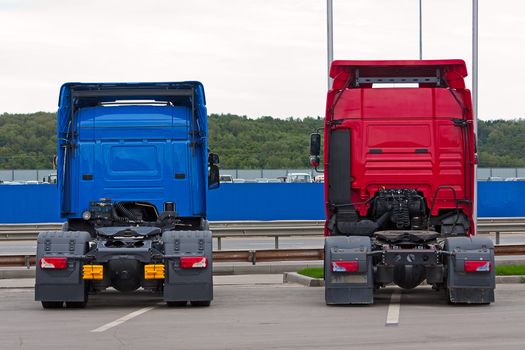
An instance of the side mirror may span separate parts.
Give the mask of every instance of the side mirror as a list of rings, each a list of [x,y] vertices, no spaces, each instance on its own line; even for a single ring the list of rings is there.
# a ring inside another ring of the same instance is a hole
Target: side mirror
[[[319,167],[320,159],[319,155],[320,155],[321,135],[318,133],[312,133],[310,136],[310,162],[311,166],[315,167]]]
[[[312,133],[310,136],[310,155],[313,156],[319,156],[320,154],[321,135],[318,133]]]
[[[219,168],[217,165],[214,164],[209,166],[208,175],[208,189],[211,190],[216,189],[219,187],[220,183]]]
[[[208,163],[211,167],[211,165],[216,165],[220,163],[220,160],[218,155],[210,152],[208,156]]]
[[[208,158],[208,189],[210,190],[215,189],[219,187],[220,180],[219,169],[218,165],[220,160],[218,155],[214,153],[210,152],[209,151]]]

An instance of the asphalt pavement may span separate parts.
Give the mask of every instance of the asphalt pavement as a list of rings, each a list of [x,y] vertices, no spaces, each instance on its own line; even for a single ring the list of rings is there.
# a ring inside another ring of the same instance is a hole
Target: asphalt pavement
[[[523,349],[525,342],[525,285],[498,285],[496,292],[496,303],[488,306],[466,306],[448,305],[440,292],[436,292],[427,287],[419,287],[408,292],[394,287],[383,289],[376,293],[374,306],[325,306],[324,301],[324,289],[282,284],[280,275],[252,275],[247,276],[215,276],[215,299],[209,308],[167,308],[156,295],[142,292],[129,294],[110,292],[91,297],[87,309],[43,310],[38,302],[33,301],[33,291],[30,281],[19,280],[9,287],[0,289],[0,349],[74,349],[78,348],[101,349],[348,349],[462,349]]]

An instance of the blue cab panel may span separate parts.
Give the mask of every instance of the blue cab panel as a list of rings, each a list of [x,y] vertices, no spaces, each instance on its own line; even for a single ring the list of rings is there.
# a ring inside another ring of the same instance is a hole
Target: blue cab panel
[[[159,213],[163,211],[163,203],[174,202],[179,217],[206,217],[207,167],[207,118],[203,86],[198,82],[180,82],[176,83],[69,83],[62,85],[59,101],[58,122],[58,181],[60,192],[61,217],[69,219],[80,218],[91,202],[106,198],[116,201],[131,201],[146,202],[154,205]]]

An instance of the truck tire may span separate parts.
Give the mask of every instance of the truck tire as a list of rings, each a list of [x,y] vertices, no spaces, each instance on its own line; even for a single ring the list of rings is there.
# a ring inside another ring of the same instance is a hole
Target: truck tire
[[[167,301],[166,303],[168,307],[185,307],[187,305],[187,301]]]
[[[63,307],[63,302],[59,301],[41,301],[42,307],[45,309],[58,309]]]
[[[87,304],[87,300],[86,300],[82,302],[65,302],[66,308],[75,309],[85,308],[85,307]]]
[[[211,300],[206,300],[204,301],[191,301],[191,306],[196,307],[209,307],[211,304]]]
[[[67,308],[76,309],[85,308],[87,304],[88,300],[88,293],[86,288],[85,298],[84,301],[78,301],[80,302],[75,301],[71,301],[65,302],[66,309]]]

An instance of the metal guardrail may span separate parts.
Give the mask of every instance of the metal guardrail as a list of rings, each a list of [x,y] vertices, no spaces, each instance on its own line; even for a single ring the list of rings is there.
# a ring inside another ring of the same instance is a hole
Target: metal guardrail
[[[59,223],[36,223],[34,224],[0,224],[0,240],[35,240],[39,232],[44,231],[60,230],[63,224]]]
[[[221,239],[228,237],[275,237],[277,246],[278,247],[278,237],[303,236],[321,236],[323,233],[324,221],[318,220],[285,220],[281,221],[220,221],[210,222],[210,229],[212,230],[214,238],[217,238],[219,247],[221,246]],[[0,224],[0,240],[35,240],[39,232],[44,231],[61,230],[62,223],[38,223],[36,224]]]
[[[274,237],[275,245],[275,249],[279,249],[279,237],[304,236],[323,236],[324,221],[318,220],[313,221],[309,220],[287,220],[285,221],[233,221],[229,222],[225,221],[210,222],[210,227],[214,238],[217,238],[217,244],[218,250],[222,250],[222,238],[257,237]]]
[[[214,262],[251,262],[253,266],[258,262],[285,261],[295,261],[324,260],[324,248],[314,248],[312,249],[285,249],[263,250],[233,251],[214,251],[213,256]],[[35,255],[0,255],[0,267],[7,267],[24,266],[28,268],[35,265],[36,261]],[[500,245],[495,247],[495,255],[501,256],[520,255],[525,255],[525,245]]]
[[[279,237],[322,236],[323,234],[324,221],[320,220],[287,220],[285,221],[220,221],[210,222],[210,228],[213,233],[213,237],[217,238],[219,251],[222,247],[222,238],[259,237],[274,237],[275,241],[275,249],[279,248]],[[35,240],[39,231],[56,230],[61,230],[62,223],[38,223],[36,224],[0,224],[0,240]],[[522,217],[518,218],[478,218],[478,233],[484,234],[489,233],[496,233],[496,244],[500,244],[500,233],[525,233],[525,218]]]
[[[495,233],[496,237],[496,245],[500,244],[500,237],[501,233],[525,233],[525,218],[521,217],[503,217],[501,218],[478,218],[477,232],[481,234]]]
[[[286,249],[264,250],[230,251],[213,251],[213,258],[214,262],[249,262],[254,265],[258,262],[287,261],[324,260],[324,250],[317,248],[315,249]],[[35,266],[36,260],[35,255],[0,255],[0,267],[7,267],[24,266],[28,268]]]

